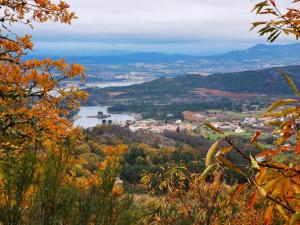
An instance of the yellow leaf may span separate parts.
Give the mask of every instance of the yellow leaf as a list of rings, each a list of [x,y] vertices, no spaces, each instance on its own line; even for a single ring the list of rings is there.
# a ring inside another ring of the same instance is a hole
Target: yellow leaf
[[[267,191],[266,193],[265,189],[260,186],[255,182],[254,184],[259,192],[259,193],[265,197],[267,196]]]
[[[220,143],[220,141],[218,141],[214,143],[210,148],[207,154],[206,159],[206,167],[207,167],[212,164],[212,160],[217,148]]]
[[[202,179],[200,180],[206,179],[206,178],[210,172],[214,170],[217,166],[216,164],[211,164],[213,165],[209,165],[202,174],[200,179]]]
[[[281,205],[276,205],[276,207],[279,212],[284,219],[285,221],[289,221],[289,218],[284,210]]]
[[[232,151],[233,147],[232,146],[228,146],[226,147],[225,147],[221,149],[220,150],[220,154],[226,154]]]
[[[203,124],[212,130],[218,133],[223,134],[225,133],[223,132],[219,129],[213,126],[209,123],[205,123]]]
[[[259,186],[257,186],[257,188],[261,195],[263,195],[265,198],[267,194],[265,190],[263,190],[265,189]]]
[[[257,173],[255,180],[258,185],[262,184],[264,182],[266,175],[266,169],[262,168],[264,169],[260,169],[259,173]]]
[[[243,173],[242,172],[239,167],[234,164],[226,158],[222,156],[218,156],[218,160],[220,161],[226,166],[230,169],[231,169],[239,173]]]
[[[282,179],[278,180],[278,182],[277,182],[275,187],[271,194],[271,196],[274,198],[278,198],[276,197],[281,196],[283,195],[282,190],[284,188],[284,184],[285,180],[284,178],[280,178]]]
[[[273,102],[271,106],[267,109],[265,113],[268,113],[281,106],[288,105],[294,103],[295,103],[298,101],[294,99],[283,99]]]
[[[299,91],[298,90],[295,84],[291,78],[287,73],[282,71],[282,74],[286,80],[293,91],[297,97],[300,97]]]
[[[282,176],[278,177],[270,181],[264,185],[264,190],[267,190],[265,191],[270,193],[273,192],[276,187],[281,180],[283,178],[281,177]]]
[[[257,169],[260,169],[260,167],[258,163],[252,156],[251,154],[250,156],[251,162],[253,167]]]

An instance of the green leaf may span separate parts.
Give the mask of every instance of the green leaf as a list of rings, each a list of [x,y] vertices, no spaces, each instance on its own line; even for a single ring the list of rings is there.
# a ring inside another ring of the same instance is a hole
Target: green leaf
[[[253,167],[257,169],[260,169],[258,162],[254,159],[252,155],[250,155],[251,162]]]
[[[266,24],[266,22],[256,22],[252,23],[252,29],[251,27],[250,31],[259,26]]]
[[[268,41],[272,43],[273,42],[278,38],[281,33],[281,32],[277,30],[271,34],[268,38]]]

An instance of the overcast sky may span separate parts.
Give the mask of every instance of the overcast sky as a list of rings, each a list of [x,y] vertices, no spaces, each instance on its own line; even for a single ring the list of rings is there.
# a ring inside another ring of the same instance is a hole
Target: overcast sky
[[[250,11],[256,1],[246,0],[66,0],[71,6],[71,10],[76,12],[79,17],[71,26],[55,24],[36,25],[34,30],[30,30],[19,26],[18,31],[33,33],[37,49],[43,49],[55,51],[61,51],[85,54],[105,54],[111,52],[126,52],[157,51],[171,53],[181,53],[199,55],[211,54],[245,48],[255,44],[265,42],[265,38],[258,38],[257,32],[249,32],[251,22],[259,19]]]

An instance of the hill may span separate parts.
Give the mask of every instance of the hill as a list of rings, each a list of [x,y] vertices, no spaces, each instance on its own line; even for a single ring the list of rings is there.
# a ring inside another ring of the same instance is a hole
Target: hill
[[[197,75],[186,75],[173,78],[162,78],[141,84],[124,87],[117,87],[101,89],[90,89],[89,91],[93,90],[102,93],[109,93],[114,92],[119,94],[112,96],[116,98],[133,96],[142,98],[148,95],[154,96],[164,94],[178,96],[182,93],[190,92],[200,88],[209,89],[214,89],[222,91],[245,94],[255,94],[278,95],[286,95],[291,94],[291,92],[282,76],[280,75],[280,71],[284,71],[290,74],[297,86],[300,85],[300,66],[289,66],[287,67],[278,67],[261,70],[256,70],[239,72],[229,73],[220,73],[209,76]]]
[[[95,89],[93,88],[87,89],[90,95],[88,104],[92,104],[112,105],[110,111],[121,112],[132,112],[154,114],[158,114],[164,112],[164,114],[170,113],[181,115],[181,111],[190,110],[222,109],[239,110],[242,104],[259,104],[262,108],[279,97],[292,95],[292,92],[284,79],[281,75],[281,71],[288,72],[294,81],[296,86],[300,87],[300,66],[290,66],[288,67],[278,67],[261,70],[256,70],[231,73],[220,73],[209,76],[197,75],[188,75],[171,78],[162,78],[141,84],[124,87],[117,87],[101,89]]]
[[[216,55],[208,57],[200,57],[202,58],[212,60],[236,60],[253,61],[251,60],[257,61],[261,61],[261,60],[265,61],[277,59],[299,59],[300,44],[298,43],[293,43],[295,44],[279,45],[273,45],[259,44],[247,49],[239,51],[234,51],[219,55]]]

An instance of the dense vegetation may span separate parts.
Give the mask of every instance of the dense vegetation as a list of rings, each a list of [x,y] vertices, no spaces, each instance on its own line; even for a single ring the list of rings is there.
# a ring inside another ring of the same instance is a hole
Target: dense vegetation
[[[225,110],[234,111],[239,108],[231,101],[225,98],[223,102],[215,102],[211,103],[207,102],[199,103],[175,103],[163,105],[156,105],[153,103],[141,103],[119,104],[115,104],[114,106],[108,107],[108,111],[115,113],[130,112],[139,113],[144,119],[153,118],[162,120],[166,120],[183,119],[183,111],[200,111],[212,109],[217,110]]]
[[[143,131],[133,132],[126,128],[118,126],[104,125],[85,131],[85,142],[78,147],[79,151],[94,152],[98,157],[103,158],[101,146],[108,146],[106,145],[116,146],[121,143],[126,143],[128,146],[128,150],[124,155],[124,159],[120,171],[121,179],[129,184],[139,184],[141,176],[144,171],[150,171],[154,172],[167,165],[171,166],[172,165],[181,164],[188,167],[190,172],[200,171],[204,166],[204,164],[201,165],[201,161],[205,156],[211,142],[201,138],[197,138],[194,141],[193,137],[187,137],[183,134],[179,134],[180,138],[175,137],[170,134],[166,135],[161,135]]]

